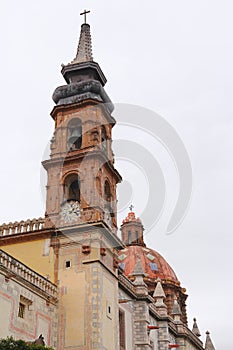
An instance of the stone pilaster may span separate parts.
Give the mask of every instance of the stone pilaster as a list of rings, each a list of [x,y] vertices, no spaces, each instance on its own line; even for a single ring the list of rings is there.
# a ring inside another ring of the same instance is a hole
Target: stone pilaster
[[[94,263],[91,267],[91,298],[90,302],[91,306],[91,313],[90,317],[91,323],[91,349],[101,349],[102,339],[102,321],[100,317],[102,313],[101,296],[103,292],[102,290],[102,286],[101,282],[102,278],[101,270],[97,263]]]
[[[148,295],[148,289],[143,279],[145,277],[145,273],[142,266],[140,256],[138,256],[133,275],[135,279],[133,283],[134,284],[136,293],[141,300],[137,300],[134,304],[134,328],[135,350],[147,350],[151,349],[150,344],[148,328],[149,322],[149,311],[148,302],[145,300]]]
[[[177,343],[179,346],[179,350],[186,350],[187,349],[186,344],[186,342],[184,338],[179,338],[178,340],[177,338]]]
[[[151,349],[150,346],[149,336],[148,332],[149,318],[149,312],[148,303],[145,301],[136,301],[134,304],[134,328],[135,350],[147,350]]]
[[[166,350],[168,349],[169,339],[168,323],[165,319],[164,321],[160,321],[158,325],[159,326],[158,333],[158,349],[161,350]]]

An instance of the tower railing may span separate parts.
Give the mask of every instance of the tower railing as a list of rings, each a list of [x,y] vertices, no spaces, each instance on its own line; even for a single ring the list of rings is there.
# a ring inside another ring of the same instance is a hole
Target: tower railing
[[[5,236],[17,234],[29,232],[41,230],[43,230],[44,226],[45,220],[44,218],[37,218],[39,219],[33,218],[35,219],[23,221],[5,224],[5,223],[0,226],[0,237],[3,236]]]

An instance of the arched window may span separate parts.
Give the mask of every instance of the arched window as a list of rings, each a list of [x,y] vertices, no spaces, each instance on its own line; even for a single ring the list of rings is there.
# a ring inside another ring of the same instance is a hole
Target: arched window
[[[101,129],[101,143],[102,149],[106,151],[107,149],[107,137],[106,130],[104,126],[102,126]]]
[[[139,243],[139,236],[138,231],[135,231],[135,243]]]
[[[82,144],[82,124],[80,119],[76,118],[75,118],[71,120],[68,125],[67,140],[67,145],[68,151],[77,150],[81,148]]]
[[[132,242],[132,235],[131,231],[128,231],[128,244],[131,244]]]
[[[103,198],[107,201],[111,201],[111,191],[109,182],[106,180],[104,186],[104,192],[105,198]]]
[[[66,201],[70,201],[72,200],[80,202],[80,180],[78,175],[76,174],[71,174],[73,175],[69,175],[65,180],[64,187],[64,200]]]

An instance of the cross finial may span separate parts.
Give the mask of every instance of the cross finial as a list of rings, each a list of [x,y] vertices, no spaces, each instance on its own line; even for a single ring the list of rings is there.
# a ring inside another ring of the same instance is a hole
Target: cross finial
[[[86,24],[86,16],[89,12],[90,14],[90,10],[86,11],[88,10],[84,10],[81,14],[80,12],[80,15],[84,15],[84,24]]]
[[[132,212],[132,211],[134,207],[132,204],[131,204],[129,208],[131,212]]]

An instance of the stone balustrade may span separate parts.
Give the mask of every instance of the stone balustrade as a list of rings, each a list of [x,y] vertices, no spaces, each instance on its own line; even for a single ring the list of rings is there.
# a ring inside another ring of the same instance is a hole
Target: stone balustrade
[[[17,279],[17,278],[21,278],[38,288],[42,290],[44,292],[50,297],[54,299],[58,298],[57,297],[57,286],[45,278],[29,268],[25,265],[6,253],[5,251],[0,250],[0,267],[2,266],[7,269],[8,273],[7,273],[6,277],[11,278],[13,277]]]
[[[3,236],[5,236],[17,234],[29,232],[41,230],[44,228],[44,224],[45,220],[44,218],[37,218],[39,219],[34,219],[30,220],[17,222],[5,224],[5,223],[0,226],[0,237]]]

